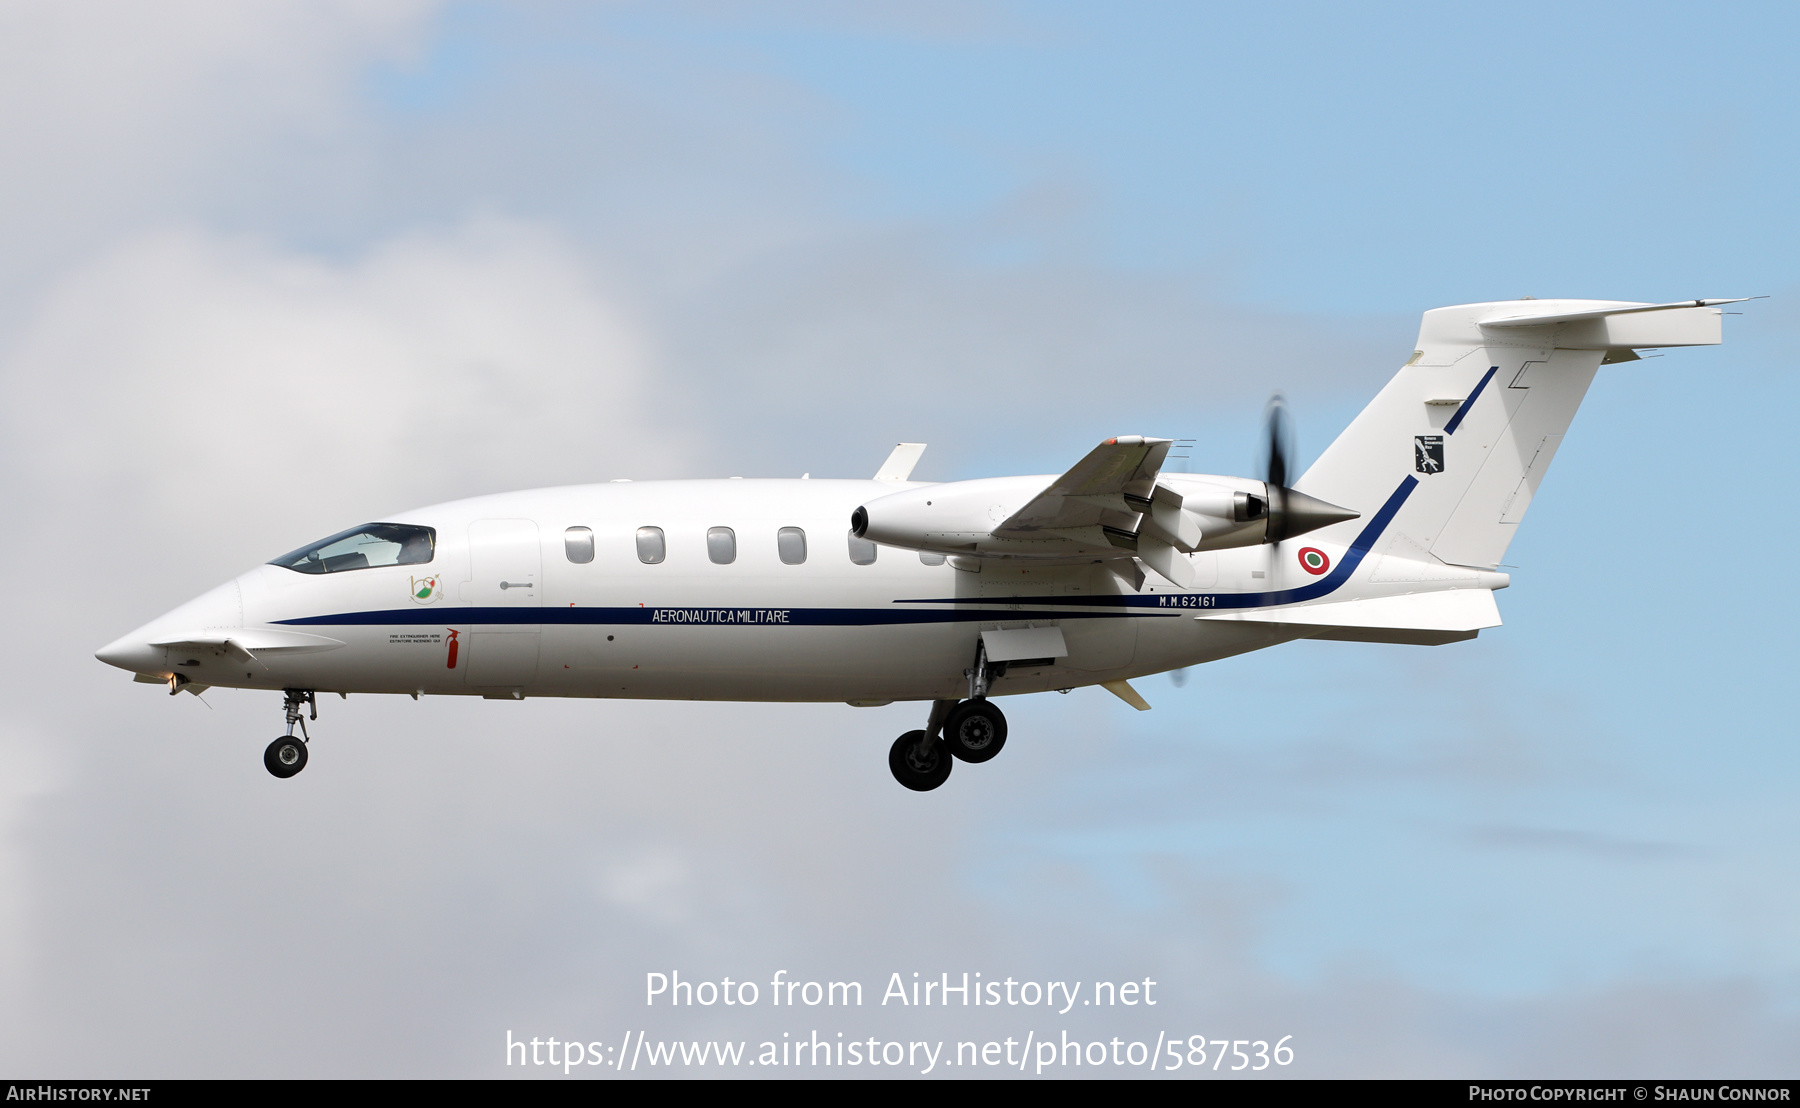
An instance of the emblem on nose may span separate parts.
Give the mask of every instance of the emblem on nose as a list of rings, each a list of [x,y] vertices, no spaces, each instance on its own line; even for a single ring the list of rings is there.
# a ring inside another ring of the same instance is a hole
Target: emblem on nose
[[[411,596],[415,603],[422,604],[429,604],[438,599],[441,593],[439,576],[432,575],[423,578],[409,577]]]

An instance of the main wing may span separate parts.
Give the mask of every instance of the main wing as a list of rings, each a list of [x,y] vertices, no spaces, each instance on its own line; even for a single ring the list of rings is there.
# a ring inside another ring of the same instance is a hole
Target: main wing
[[[1052,533],[1099,546],[1119,548],[1120,556],[1135,555],[1156,572],[1182,588],[1192,584],[1192,566],[1181,554],[1196,549],[1202,534],[1193,519],[1181,512],[1182,497],[1156,482],[1173,440],[1138,436],[1122,436],[1104,441],[1042,492],[994,528],[996,538],[1030,538]]]
[[[1134,531],[1139,515],[1149,509],[1157,477],[1173,440],[1121,435],[1100,444],[1042,492],[994,528],[995,536],[1029,538],[1044,532],[1064,534],[1108,527],[1127,533]]]

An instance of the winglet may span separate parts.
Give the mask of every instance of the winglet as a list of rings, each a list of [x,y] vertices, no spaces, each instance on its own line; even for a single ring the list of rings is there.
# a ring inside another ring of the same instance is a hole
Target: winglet
[[[1113,681],[1103,682],[1101,686],[1139,711],[1146,711],[1151,710],[1151,705],[1124,679]]]
[[[878,471],[874,476],[875,480],[884,481],[903,482],[908,480],[912,471],[927,445],[922,443],[898,443]]]

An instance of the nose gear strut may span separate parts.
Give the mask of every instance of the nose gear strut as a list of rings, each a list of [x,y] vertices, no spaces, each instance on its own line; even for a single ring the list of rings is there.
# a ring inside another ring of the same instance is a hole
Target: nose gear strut
[[[317,714],[315,694],[313,690],[290,689],[284,689],[284,703],[287,727],[286,737],[292,738],[296,724],[300,727],[303,741],[311,741],[305,726],[306,720],[302,718],[302,705],[310,709],[310,719],[316,722]]]

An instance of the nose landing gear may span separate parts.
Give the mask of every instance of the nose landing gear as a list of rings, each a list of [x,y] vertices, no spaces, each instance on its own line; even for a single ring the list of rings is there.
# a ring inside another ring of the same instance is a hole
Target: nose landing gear
[[[305,767],[307,760],[307,744],[288,735],[277,739],[266,748],[264,758],[265,766],[273,776],[284,779],[294,776]]]
[[[313,690],[285,689],[284,706],[288,733],[274,741],[265,749],[264,761],[269,774],[282,779],[290,778],[304,769],[308,759],[307,744],[309,740],[302,709],[309,709],[308,717],[316,722],[317,714],[315,695]],[[301,737],[297,739],[294,735],[296,725],[300,727]]]

